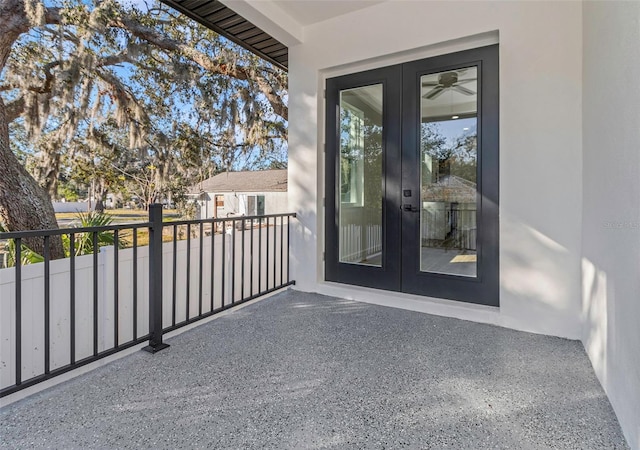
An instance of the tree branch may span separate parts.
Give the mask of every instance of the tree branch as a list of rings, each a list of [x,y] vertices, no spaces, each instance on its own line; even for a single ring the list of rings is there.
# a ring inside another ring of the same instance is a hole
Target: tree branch
[[[251,80],[255,82],[262,93],[266,97],[276,114],[286,120],[288,120],[288,109],[274,88],[266,79],[254,71],[241,66],[226,64],[213,59],[189,45],[181,43],[151,28],[145,26],[128,17],[123,17],[113,23],[114,26],[127,30],[137,37],[148,42],[165,51],[178,52],[206,70],[215,74],[225,75],[240,80]]]
[[[45,23],[51,25],[60,24],[62,20],[60,14],[61,8],[57,7],[47,7],[45,10]]]
[[[22,115],[25,109],[26,105],[25,101],[23,96],[21,96],[10,103],[6,107],[6,118],[8,124],[12,122]]]
[[[115,90],[116,98],[123,104],[130,102],[138,105],[136,97],[128,90],[126,86],[122,84],[118,78],[106,70],[96,70],[97,76],[109,85]],[[130,115],[128,119],[142,126],[146,126],[146,124],[142,124],[134,120]],[[144,108],[141,108],[145,115],[145,119],[148,124],[149,119]]]

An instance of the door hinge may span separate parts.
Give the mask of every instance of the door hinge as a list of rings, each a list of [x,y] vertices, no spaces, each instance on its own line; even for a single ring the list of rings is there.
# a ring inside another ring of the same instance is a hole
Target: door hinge
[[[323,92],[323,98],[327,99],[326,98],[326,89],[324,89]]]
[[[325,207],[326,205],[326,198],[323,197],[322,202],[322,206]]]

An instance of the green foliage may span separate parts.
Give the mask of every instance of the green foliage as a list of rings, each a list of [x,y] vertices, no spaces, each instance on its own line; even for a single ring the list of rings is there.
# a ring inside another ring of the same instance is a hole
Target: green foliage
[[[68,183],[58,184],[58,197],[63,198],[67,201],[71,202],[75,202],[79,201],[80,197],[78,190],[72,186]]]
[[[86,213],[80,213],[76,216],[80,223],[80,227],[84,228],[103,227],[109,226],[113,221],[112,217],[107,214],[96,212],[90,212]],[[74,243],[74,255],[78,256],[92,254],[94,250],[94,233],[90,232],[76,233]],[[39,263],[44,261],[44,257],[22,244],[21,247],[21,260],[23,265]],[[114,245],[115,240],[113,231],[100,231],[95,234],[98,247]],[[11,267],[15,266],[16,249],[14,240],[10,239],[5,242],[5,251],[7,255],[7,260],[6,267]],[[62,237],[65,254],[66,258],[70,256],[71,250],[70,236],[65,233]],[[118,244],[118,248],[124,248],[124,241],[119,239]],[[0,232],[9,232],[4,227],[0,224]]]
[[[113,220],[108,214],[92,211],[93,212],[79,213],[77,216],[80,222],[80,227],[84,228],[97,227],[105,227],[111,224]],[[74,247],[76,256],[84,255],[93,253],[94,249],[94,233],[88,232],[86,233],[79,233],[75,235]],[[101,231],[96,233],[96,239],[98,247],[109,246],[114,245],[114,233],[111,231]],[[68,235],[63,235],[63,242],[66,255],[69,257],[71,248]],[[120,239],[117,246],[123,249],[123,243]]]
[[[44,261],[44,257],[29,248],[23,243],[21,245],[21,264],[23,265],[39,263]],[[13,267],[16,263],[16,246],[14,240],[7,240],[4,244],[6,257],[5,267]],[[8,231],[0,222],[0,232],[9,232]]]
[[[0,77],[0,95],[6,104],[24,101],[24,110],[10,125],[10,142],[30,172],[55,197],[89,192],[102,200],[108,191],[124,198],[135,196],[146,202],[153,198],[160,200],[170,197],[180,182],[182,189],[224,168],[258,168],[286,164],[286,116],[287,74],[155,0],[150,1],[147,8],[126,6],[112,0],[55,0],[44,4],[60,7],[61,24],[42,24],[38,21],[13,45],[9,60]]]

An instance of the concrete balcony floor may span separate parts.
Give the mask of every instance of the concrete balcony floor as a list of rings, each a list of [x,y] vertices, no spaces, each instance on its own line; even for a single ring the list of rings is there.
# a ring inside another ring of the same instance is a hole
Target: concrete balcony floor
[[[502,328],[287,290],[168,340],[172,347],[155,355],[139,352],[2,409],[0,415],[0,447],[12,448],[418,448],[482,449],[486,448],[569,449],[628,448],[611,407],[579,342],[518,332]]]

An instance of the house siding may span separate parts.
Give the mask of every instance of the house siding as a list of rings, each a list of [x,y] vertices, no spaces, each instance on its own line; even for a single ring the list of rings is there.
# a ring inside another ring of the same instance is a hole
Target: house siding
[[[203,194],[199,200],[200,212],[199,219],[212,218],[215,210],[215,195],[224,195],[224,208],[220,208],[217,213],[219,218],[237,216],[241,215],[242,208],[241,201],[244,196],[261,195],[265,196],[265,214],[278,214],[290,212],[288,205],[288,196],[287,192],[256,192],[244,191],[246,192],[220,193],[211,192]]]

